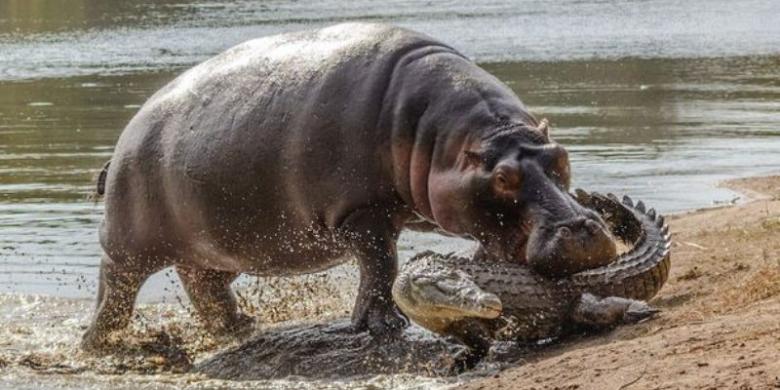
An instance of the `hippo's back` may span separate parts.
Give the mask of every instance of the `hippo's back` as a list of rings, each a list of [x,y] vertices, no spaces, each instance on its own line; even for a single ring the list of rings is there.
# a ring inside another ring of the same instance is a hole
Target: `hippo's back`
[[[390,195],[392,184],[381,151],[388,148],[390,134],[377,126],[386,92],[398,62],[410,52],[432,45],[450,53],[454,50],[422,34],[391,26],[359,23],[338,25],[320,30],[279,35],[252,40],[239,45],[186,71],[150,98],[128,125],[118,141],[106,184],[106,221],[101,233],[101,242],[110,252],[112,237],[132,236],[135,243],[158,243],[165,236],[164,246],[174,248],[193,245],[192,241],[209,242],[221,240],[219,251],[236,252],[253,251],[246,243],[262,241],[264,237],[278,237],[316,225],[326,229],[337,223],[349,209]]]
[[[315,86],[331,73],[337,73],[347,68],[352,72],[358,72],[358,68],[348,68],[350,63],[360,63],[368,67],[374,62],[383,61],[383,57],[395,51],[403,51],[406,46],[418,44],[423,41],[434,42],[430,39],[412,31],[392,26],[377,24],[347,23],[318,30],[289,33],[254,39],[235,46],[187,71],[174,80],[150,99],[147,105],[192,105],[192,98],[201,101],[215,99],[214,92],[232,95],[257,95],[282,86],[286,94],[300,92],[299,97],[311,91],[296,89],[303,86]],[[351,73],[356,78],[359,74]]]

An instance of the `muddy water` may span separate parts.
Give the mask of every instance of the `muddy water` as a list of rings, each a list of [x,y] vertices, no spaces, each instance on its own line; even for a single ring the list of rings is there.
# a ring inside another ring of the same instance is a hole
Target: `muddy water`
[[[182,70],[238,42],[262,35],[353,20],[392,22],[424,31],[456,46],[512,87],[536,115],[552,120],[554,137],[570,149],[575,184],[589,189],[631,194],[668,213],[734,201],[738,195],[714,186],[720,179],[776,172],[780,166],[780,3],[772,0],[747,0],[735,8],[733,1],[687,1],[608,2],[600,1],[518,2],[495,0],[475,8],[472,1],[429,2],[383,1],[381,7],[370,1],[323,1],[315,6],[288,0],[223,2],[186,1],[0,0],[0,294],[4,294],[0,323],[13,323],[24,316],[27,326],[5,329],[3,340],[13,340],[10,348],[44,349],[69,354],[91,307],[89,302],[48,297],[36,301],[8,293],[32,293],[84,299],[93,297],[100,250],[95,233],[102,207],[85,199],[92,190],[92,176],[109,156],[121,129],[147,97]],[[245,290],[260,285],[263,299],[287,310],[255,312],[266,321],[283,321],[296,312],[313,319],[345,312],[354,293],[354,267],[347,265],[328,275],[327,293],[307,295],[305,308],[266,281],[241,280]],[[143,302],[165,301],[181,311],[181,293],[173,278],[161,273],[142,290]],[[430,235],[404,234],[399,252],[404,259],[419,249],[455,250],[465,243]],[[402,384],[397,378],[384,383]],[[35,339],[28,345],[17,341]]]

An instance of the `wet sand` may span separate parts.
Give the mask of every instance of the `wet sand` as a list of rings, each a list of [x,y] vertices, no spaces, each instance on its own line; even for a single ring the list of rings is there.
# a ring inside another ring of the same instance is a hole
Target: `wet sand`
[[[567,388],[769,388],[780,385],[780,216],[780,176],[733,180],[723,184],[753,197],[751,201],[732,206],[701,210],[670,217],[674,241],[670,279],[652,303],[663,309],[661,316],[639,325],[623,327],[606,334],[571,338],[537,350],[502,358],[512,363],[490,362],[467,374],[455,378],[440,370],[426,369],[423,360],[418,371],[403,364],[395,371],[338,379],[326,378],[312,370],[281,379],[262,364],[263,351],[250,353],[253,340],[243,344],[210,339],[199,331],[185,303],[142,305],[125,340],[137,345],[147,345],[114,356],[94,357],[82,354],[76,346],[94,305],[88,300],[17,294],[0,294],[0,385],[17,388],[208,388],[221,387],[242,388],[428,388],[456,386],[470,388],[535,388],[540,389]],[[317,330],[313,324],[336,323],[345,317],[351,303],[351,281],[325,274],[290,282],[282,279],[266,279],[263,288],[245,287],[241,292],[245,309],[260,319],[253,343],[268,337],[283,341],[286,329]],[[415,328],[407,332],[416,347],[446,348],[432,336]],[[218,365],[239,357],[245,352],[244,370],[230,370]],[[342,348],[375,348],[365,341],[360,345],[346,345]],[[261,297],[272,305],[257,306],[250,304]],[[192,361],[181,361],[182,350]],[[181,373],[193,364],[193,372]],[[263,375],[278,379],[257,379]]]

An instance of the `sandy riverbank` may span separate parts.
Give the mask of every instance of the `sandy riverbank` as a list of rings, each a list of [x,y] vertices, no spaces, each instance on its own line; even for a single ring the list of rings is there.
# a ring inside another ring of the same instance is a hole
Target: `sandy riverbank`
[[[653,302],[665,311],[656,319],[634,326],[624,327],[607,334],[571,339],[528,355],[497,373],[494,367],[457,378],[429,378],[417,375],[383,375],[357,380],[312,380],[297,378],[243,382],[210,379],[202,374],[176,373],[176,363],[163,351],[146,352],[146,357],[98,358],[82,355],[75,346],[92,311],[92,301],[16,294],[0,294],[0,387],[21,388],[298,388],[431,388],[455,384],[469,388],[582,389],[770,388],[780,385],[780,176],[731,181],[725,185],[750,195],[754,200],[739,205],[691,212],[670,218],[674,239],[671,278]],[[301,314],[315,322],[344,316],[353,298],[352,283],[319,275],[293,287],[278,279],[259,291],[243,291],[251,302],[253,293],[274,304],[250,311],[263,323],[282,323]],[[141,336],[161,329],[176,337],[196,363],[227,347],[200,334],[184,304],[142,305],[133,333]]]

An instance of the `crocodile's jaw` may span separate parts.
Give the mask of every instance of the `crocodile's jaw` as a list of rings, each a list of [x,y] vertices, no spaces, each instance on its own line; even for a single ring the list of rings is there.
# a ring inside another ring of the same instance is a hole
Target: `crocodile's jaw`
[[[438,331],[447,327],[451,323],[468,317],[490,319],[498,317],[502,310],[502,304],[497,295],[482,290],[465,272],[439,264],[423,262],[427,264],[417,264],[399,275],[393,287],[393,296],[396,303],[403,312],[419,325],[434,331]]]

